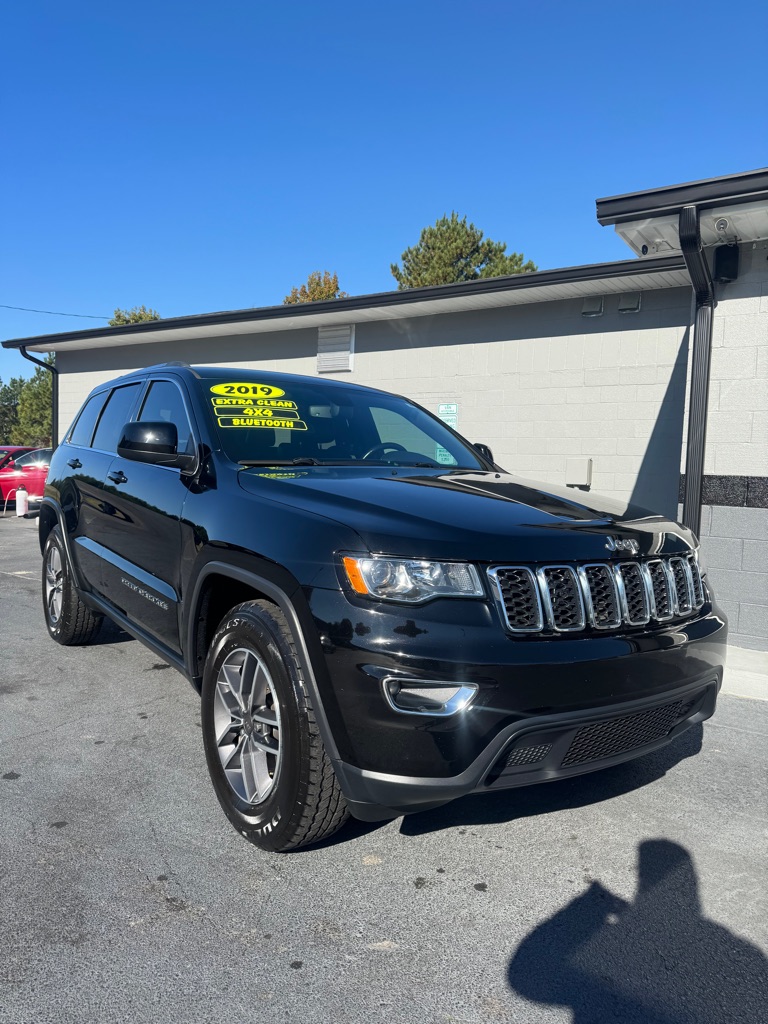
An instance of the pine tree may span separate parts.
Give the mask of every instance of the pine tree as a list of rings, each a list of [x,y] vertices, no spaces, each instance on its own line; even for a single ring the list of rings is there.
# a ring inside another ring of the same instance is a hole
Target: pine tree
[[[13,443],[38,447],[50,447],[52,438],[52,372],[36,366],[34,374],[30,379],[24,381],[19,400],[17,421],[13,431]],[[49,365],[53,365],[55,358],[51,352],[45,360]]]
[[[450,217],[444,216],[432,226],[423,229],[418,243],[404,251],[401,257],[402,268],[397,264],[391,264],[391,271],[401,289],[469,281],[535,271],[536,265],[519,253],[506,253],[506,244],[486,239],[482,231],[453,211]]]
[[[18,407],[21,393],[25,383],[24,377],[10,378],[9,384],[4,384],[0,378],[0,444],[12,444],[18,420]]]

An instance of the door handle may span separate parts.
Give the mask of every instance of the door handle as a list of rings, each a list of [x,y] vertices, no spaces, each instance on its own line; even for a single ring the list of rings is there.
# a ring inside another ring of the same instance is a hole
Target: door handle
[[[126,483],[128,479],[126,475],[120,470],[108,474],[108,478],[115,483],[118,484]]]
[[[76,469],[81,468],[82,464],[79,459],[75,458],[71,458],[73,459],[68,460],[68,464],[71,468]]]

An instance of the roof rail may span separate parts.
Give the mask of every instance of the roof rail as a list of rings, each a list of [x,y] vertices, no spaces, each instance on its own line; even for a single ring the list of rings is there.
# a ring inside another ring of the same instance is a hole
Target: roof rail
[[[143,368],[147,370],[156,370],[165,367],[172,367],[170,366],[178,367],[191,368],[189,363],[182,361],[175,360],[173,361],[166,361],[162,363],[156,364]]]

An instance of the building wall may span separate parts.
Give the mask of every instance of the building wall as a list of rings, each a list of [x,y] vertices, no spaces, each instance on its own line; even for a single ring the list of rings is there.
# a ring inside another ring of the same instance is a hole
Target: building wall
[[[593,458],[592,490],[676,516],[680,470],[684,472],[689,333],[693,313],[689,288],[643,292],[640,312],[619,315],[616,296],[606,296],[604,315],[593,319],[581,316],[582,299],[356,325],[354,371],[327,375],[404,394],[435,412],[445,402],[458,405],[458,430],[470,439],[491,445],[498,463],[512,472],[546,482],[563,484],[568,458]],[[706,457],[702,546],[713,586],[729,615],[733,642],[768,650],[768,326],[768,250],[742,247],[740,279],[717,288]],[[114,376],[151,363],[174,360],[315,375],[317,367],[317,330],[301,329],[198,341],[59,353],[61,428],[67,427],[91,387]]]
[[[733,643],[768,650],[768,243],[760,242],[740,246],[738,279],[730,283],[715,283],[717,305],[713,322],[713,334],[701,534],[702,550],[716,593],[728,615]],[[685,449],[680,469],[685,472]]]
[[[740,265],[738,279],[732,283],[715,283],[716,307],[714,312],[705,467],[705,475],[768,476],[768,242],[740,246]],[[685,473],[685,449],[683,451],[680,470]]]
[[[690,300],[687,288],[644,293],[640,313],[619,315],[617,296],[607,296],[603,317],[582,318],[580,299],[499,310],[358,326],[354,380],[406,394],[434,412],[442,403],[458,403],[458,430],[471,440],[489,443],[499,464],[512,472],[552,483],[564,483],[568,457],[593,458],[592,490],[675,514],[684,405]]]
[[[701,543],[703,560],[719,602],[728,617],[731,641],[741,646],[768,651],[768,508],[704,505],[702,511]]]
[[[644,293],[639,313],[619,315],[617,295],[607,297],[603,317],[583,318],[581,299],[455,314],[357,324],[353,371],[328,376],[402,393],[435,412],[442,403],[458,404],[458,430],[471,440],[490,444],[498,463],[510,471],[551,483],[564,483],[568,457],[593,458],[593,490],[674,514],[676,509],[684,406],[690,296],[688,288]],[[316,374],[317,331],[310,329],[176,343],[59,353],[61,425],[66,430],[87,392],[95,385],[136,367],[172,359],[307,374]]]

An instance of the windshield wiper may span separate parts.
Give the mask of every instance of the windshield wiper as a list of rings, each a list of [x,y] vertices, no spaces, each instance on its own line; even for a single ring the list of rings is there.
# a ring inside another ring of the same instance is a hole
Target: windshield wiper
[[[243,467],[276,466],[307,465],[323,465],[321,461],[311,457],[298,457],[291,460],[239,460],[238,465]]]

